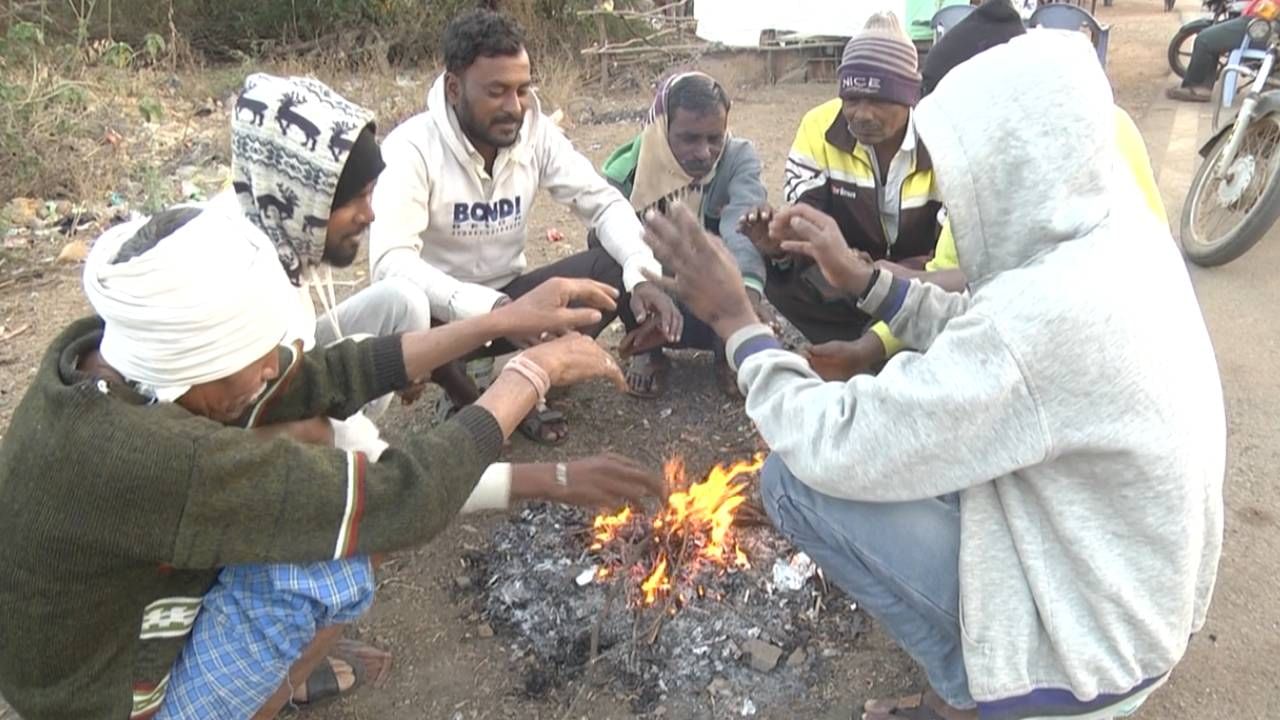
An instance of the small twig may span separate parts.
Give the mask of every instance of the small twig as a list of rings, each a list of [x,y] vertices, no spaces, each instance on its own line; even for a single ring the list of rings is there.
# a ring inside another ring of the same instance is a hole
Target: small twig
[[[666,10],[682,8],[689,0],[678,0],[680,1],[646,11],[610,10],[595,9],[587,10],[580,10],[575,13],[579,16],[607,15],[625,19],[645,19],[655,17],[662,17],[664,22],[676,22],[697,20],[686,16],[670,16],[665,14]]]
[[[399,586],[403,587],[425,594],[427,590],[411,582],[398,578],[390,577],[377,584],[376,589],[380,589],[384,586],[388,585]]]
[[[610,582],[603,609],[591,627],[588,666],[588,673],[593,675],[595,665],[599,657],[599,638],[602,625],[610,614],[616,596],[624,581],[615,579]],[[631,562],[631,551],[634,546],[630,544],[624,544],[621,553],[621,565],[624,569],[629,567]]]
[[[26,332],[31,328],[31,324],[24,324],[19,328],[0,337],[0,343],[6,342]]]

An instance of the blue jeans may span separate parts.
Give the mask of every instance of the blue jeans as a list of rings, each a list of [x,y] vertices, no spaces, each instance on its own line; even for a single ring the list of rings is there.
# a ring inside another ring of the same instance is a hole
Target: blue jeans
[[[924,670],[934,691],[948,704],[963,709],[975,708],[963,660],[960,634],[958,577],[960,520],[958,496],[901,503],[865,503],[836,498],[819,493],[798,480],[776,454],[769,457],[760,475],[764,506],[777,528],[821,567],[825,575],[852,597]]]

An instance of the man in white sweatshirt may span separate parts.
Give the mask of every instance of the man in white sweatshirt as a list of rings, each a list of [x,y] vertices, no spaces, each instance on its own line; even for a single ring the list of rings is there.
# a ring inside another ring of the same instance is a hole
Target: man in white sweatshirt
[[[911,698],[867,702],[862,718],[936,720],[1121,717],[1132,713],[1167,677],[1206,618],[1222,544],[1225,423],[1222,391],[1212,347],[1187,272],[1165,223],[1152,216],[1117,151],[1111,91],[1088,42],[1077,33],[1041,30],[1018,37],[955,68],[917,110],[916,125],[932,156],[969,290],[963,294],[896,277],[849,252],[833,219],[801,205],[779,213],[769,230],[786,250],[815,260],[829,281],[916,349],[894,356],[879,374],[826,383],[754,318],[731,258],[684,213],[650,219],[650,243],[675,280],[665,283],[724,337],[751,415],[773,453],[760,476],[766,508],[781,531],[807,552],[923,667],[932,688]],[[1132,267],[1143,267],[1141,287],[1133,284]]]
[[[426,111],[411,118],[392,131],[383,144],[387,167],[373,197],[377,219],[371,230],[370,260],[374,282],[407,281],[428,297],[435,320],[447,322],[486,313],[554,277],[588,277],[617,287],[640,323],[655,315],[669,342],[680,339],[683,319],[669,296],[642,276],[642,270],[661,271],[642,238],[643,230],[627,199],[607,182],[544,114],[532,89],[530,62],[520,29],[511,18],[483,9],[456,16],[443,36],[446,72],[437,79],[428,94]],[[546,189],[554,200],[569,207],[597,236],[603,245],[528,272],[525,250],[529,212],[538,189]],[[566,437],[563,418],[552,412],[532,414],[521,430],[537,441],[555,443]],[[483,350],[492,357],[537,342],[540,338],[509,338]],[[473,401],[476,388],[444,387],[459,405]],[[592,335],[614,319],[606,317]]]

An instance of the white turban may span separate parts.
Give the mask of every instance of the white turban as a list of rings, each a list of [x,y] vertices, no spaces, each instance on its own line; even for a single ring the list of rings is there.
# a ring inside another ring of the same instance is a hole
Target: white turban
[[[100,350],[104,360],[145,393],[165,402],[175,401],[195,385],[222,379],[250,366],[283,340],[295,289],[286,277],[273,244],[242,216],[209,207],[147,250],[121,262],[115,262],[125,244],[148,222],[145,218],[115,227],[97,240],[85,264],[84,287],[90,303],[106,323]]]

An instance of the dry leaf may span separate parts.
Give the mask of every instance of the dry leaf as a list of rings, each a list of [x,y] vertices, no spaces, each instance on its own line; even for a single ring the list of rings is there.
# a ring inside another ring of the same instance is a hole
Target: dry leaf
[[[61,263],[70,264],[83,262],[87,256],[89,249],[88,245],[84,241],[78,240],[73,240],[65,245],[60,252],[57,258],[57,262]]]

